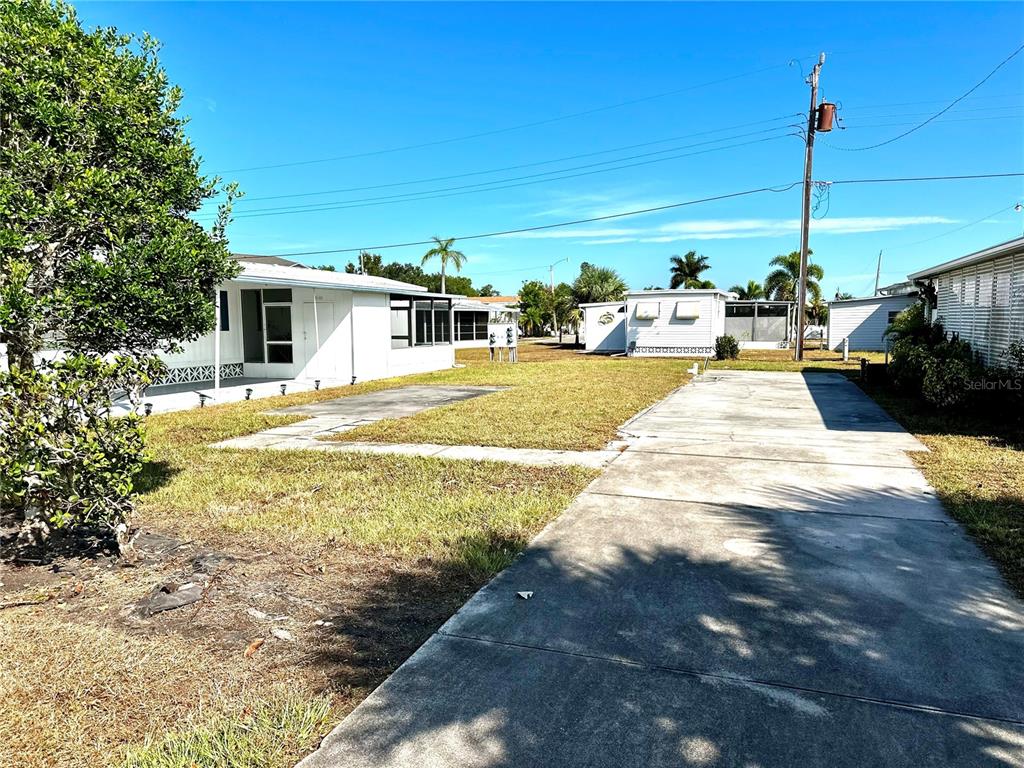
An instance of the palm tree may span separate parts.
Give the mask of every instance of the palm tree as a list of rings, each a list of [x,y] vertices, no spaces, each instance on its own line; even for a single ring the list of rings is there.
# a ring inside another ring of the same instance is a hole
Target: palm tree
[[[754,280],[748,280],[747,286],[734,285],[730,290],[738,295],[739,300],[746,301],[752,301],[765,298],[765,293],[764,289],[760,283]]]
[[[446,284],[445,280],[447,264],[451,262],[456,272],[460,271],[467,258],[464,253],[453,248],[455,238],[442,239],[434,235],[432,239],[436,244],[422,257],[421,266],[425,266],[432,258],[439,257],[441,266],[440,271],[441,281],[440,285],[441,293],[446,293]]]
[[[670,289],[687,288],[698,288],[708,286],[708,281],[700,280],[700,274],[710,268],[708,258],[691,250],[682,257],[676,255],[670,256],[670,276]]]
[[[616,301],[622,301],[628,288],[625,283],[615,270],[609,268],[597,267],[585,262],[581,264],[580,273],[571,287],[577,303],[592,303]]]
[[[764,286],[764,292],[767,298],[779,301],[796,301],[797,297],[800,271],[800,254],[797,250],[786,255],[778,255],[770,261],[770,266],[777,267],[766,278]],[[821,298],[821,289],[818,281],[822,280],[824,274],[821,266],[809,262],[807,268],[807,292],[812,302]],[[809,250],[808,255],[813,252]]]
[[[535,306],[531,306],[522,310],[520,317],[520,322],[524,335],[534,336],[538,335],[542,332],[544,323],[543,313],[540,307]]]

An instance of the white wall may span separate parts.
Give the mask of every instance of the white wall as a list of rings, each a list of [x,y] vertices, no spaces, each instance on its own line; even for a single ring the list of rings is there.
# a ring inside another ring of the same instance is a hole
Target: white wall
[[[1024,253],[994,259],[938,275],[936,279],[937,301],[935,317],[943,323],[946,330],[957,333],[975,349],[989,366],[1003,364],[1002,356],[1012,341],[1024,339]]]
[[[608,353],[626,351],[626,313],[624,309],[624,302],[616,302],[584,307],[584,330],[585,350],[590,351]],[[607,319],[610,314],[611,322],[602,322],[602,318]]]
[[[725,295],[712,293],[690,293],[679,291],[655,295],[630,295],[627,299],[626,337],[627,349],[631,349],[634,356],[700,356],[713,353],[716,338],[724,333],[724,318]],[[676,305],[680,302],[697,302],[699,306],[699,317],[692,320],[676,320]],[[636,317],[638,304],[653,302],[659,303],[658,317],[654,320],[641,320]]]
[[[836,351],[842,347],[844,338],[849,338],[849,350],[854,351],[883,351],[886,347],[885,332],[889,324],[889,312],[900,312],[918,301],[917,297],[903,296],[880,296],[857,300],[853,300],[829,303],[828,339],[830,348]]]
[[[316,288],[316,316],[314,321],[313,306],[314,289],[293,287],[291,304],[293,364],[244,363],[245,376],[268,378],[320,379],[326,385],[351,382],[354,374],[356,382],[448,368],[454,365],[454,346],[450,344],[397,349],[391,349],[390,306],[389,294],[385,293]],[[221,364],[243,362],[241,302],[241,289],[260,286],[228,283],[229,331],[221,332]],[[181,354],[163,356],[168,365],[174,367],[211,366],[214,359],[213,333],[185,345]]]
[[[222,363],[238,363],[242,361],[242,345],[240,291],[237,285],[230,284],[221,287],[228,292],[228,311],[229,331],[220,332],[221,356]],[[210,333],[194,341],[183,344],[182,352],[174,354],[158,353],[159,357],[170,367],[175,367],[212,364],[214,357],[214,334]]]

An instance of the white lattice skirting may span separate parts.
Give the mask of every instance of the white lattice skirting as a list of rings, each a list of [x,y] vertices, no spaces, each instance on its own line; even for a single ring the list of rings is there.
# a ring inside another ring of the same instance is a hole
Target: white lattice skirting
[[[172,384],[197,382],[214,380],[215,367],[211,364],[206,365],[186,366],[168,368],[165,375],[156,384]],[[220,379],[243,377],[243,363],[225,363],[220,366]]]

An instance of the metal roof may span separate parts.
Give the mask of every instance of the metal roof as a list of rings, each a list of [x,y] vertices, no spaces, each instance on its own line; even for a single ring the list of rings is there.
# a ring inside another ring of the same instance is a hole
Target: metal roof
[[[657,298],[655,297],[664,296],[713,295],[721,295],[727,298],[738,299],[738,294],[732,292],[719,289],[661,289],[638,291],[631,291],[626,294],[627,298],[634,297]]]
[[[385,278],[315,269],[249,262],[239,262],[242,267],[242,272],[231,280],[235,282],[264,285],[349,290],[368,292],[400,293],[426,298],[461,298],[461,295],[433,293],[427,291],[421,286]]]
[[[890,300],[898,300],[916,299],[918,296],[918,292],[911,293],[891,294],[886,295],[880,294],[875,296],[865,297],[857,297],[849,299],[834,299],[826,302],[828,306],[840,304],[849,304],[865,302],[884,302]]]
[[[908,275],[909,280],[917,280],[953,270],[1013,253],[1024,252],[1024,237],[1019,237],[1000,244],[972,253]]]

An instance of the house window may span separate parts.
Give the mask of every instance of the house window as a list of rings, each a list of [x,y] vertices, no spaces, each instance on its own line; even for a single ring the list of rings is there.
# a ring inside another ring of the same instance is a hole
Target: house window
[[[424,301],[416,301],[414,304],[415,326],[415,346],[431,345],[434,343],[432,305],[430,300]]]
[[[899,310],[895,311],[889,311],[887,316],[888,324],[891,325],[895,321],[896,317],[900,314]]]
[[[451,305],[448,299],[418,299],[412,296],[392,295],[390,299],[391,316],[392,348],[401,348],[411,346],[426,346],[452,343],[453,330],[451,326],[450,313]]]
[[[263,303],[291,303],[292,299],[292,291],[288,288],[282,289],[263,289]]]
[[[392,296],[390,300],[391,330],[391,348],[397,348],[410,347],[411,341],[410,300]]]
[[[229,312],[228,291],[219,291],[220,319],[220,331],[225,332],[230,330]]]
[[[488,337],[488,312],[476,312],[474,319],[474,338],[478,340],[486,340]]]
[[[276,290],[264,290],[264,306],[266,357],[268,363],[293,363],[292,308],[290,304],[268,304],[268,295],[284,293]],[[285,290],[290,298],[290,290]]]

